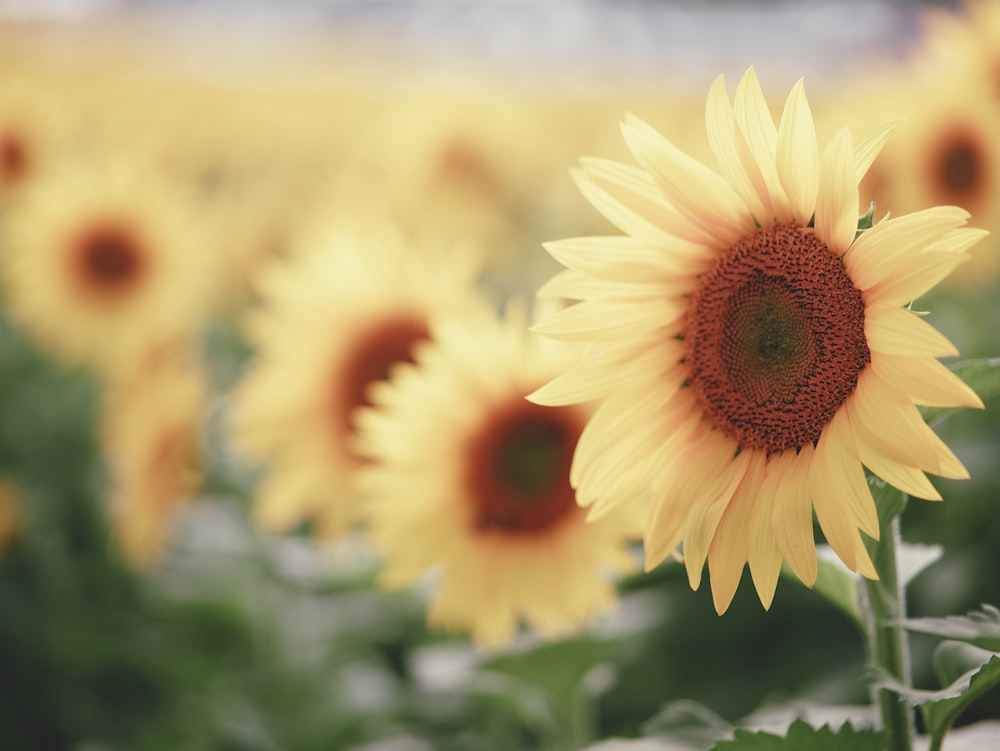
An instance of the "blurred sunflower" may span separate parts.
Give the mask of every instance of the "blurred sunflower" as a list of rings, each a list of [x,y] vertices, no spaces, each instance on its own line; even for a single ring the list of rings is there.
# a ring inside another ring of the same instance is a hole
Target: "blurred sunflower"
[[[878,171],[884,204],[896,212],[907,212],[941,204],[960,206],[970,212],[972,224],[995,232],[1000,226],[1000,148],[995,139],[1000,130],[1000,108],[988,100],[989,92],[974,79],[963,84],[936,78],[912,91],[905,119],[880,157]],[[996,282],[997,254],[982,252],[972,254],[973,262],[959,272],[965,281]]]
[[[118,372],[106,385],[101,417],[103,451],[109,474],[109,518],[125,558],[138,568],[148,565],[162,555],[178,513],[191,499],[200,482],[201,431],[207,404],[206,384],[198,362],[189,346],[177,341],[151,347],[128,368]]]
[[[411,245],[401,234],[373,228],[369,233],[334,229],[327,238],[301,241],[306,249],[263,270],[257,283],[262,304],[247,317],[247,338],[256,356],[233,391],[231,433],[235,447],[249,459],[267,468],[258,486],[253,519],[266,530],[280,532],[315,518],[319,536],[335,537],[351,525],[356,509],[351,475],[361,460],[350,447],[355,409],[368,403],[370,383],[388,377],[397,362],[411,360],[417,345],[432,336],[441,317],[459,314],[475,301],[473,284],[479,261],[474,257]]]
[[[48,84],[41,76],[13,75],[9,73],[0,77],[0,200],[5,203],[31,181],[32,177],[42,170],[44,165],[54,160],[58,141],[56,131],[61,130],[59,112]]]
[[[555,337],[590,342],[589,356],[531,396],[537,403],[559,405],[596,397],[603,400],[582,435],[570,479],[595,518],[620,502],[650,493],[645,540],[648,568],[658,564],[681,544],[690,584],[697,588],[707,558],[716,610],[728,608],[746,562],[763,605],[771,604],[783,556],[802,581],[811,586],[816,576],[812,513],[835,552],[851,570],[876,577],[859,532],[878,538],[878,518],[862,466],[906,492],[925,499],[941,498],[923,472],[954,478],[968,477],[963,465],[921,420],[916,404],[982,407],[979,398],[935,358],[956,354],[953,346],[921,317],[901,306],[925,292],[966,259],[966,250],[986,233],[963,227],[969,214],[958,207],[935,208],[881,222],[858,235],[858,183],[888,135],[888,127],[854,144],[848,129],[841,130],[820,155],[802,81],[792,87],[777,127],[772,119],[752,68],[742,78],[731,104],[721,76],[708,94],[706,121],[710,145],[722,167],[722,176],[682,152],[646,124],[628,116],[621,129],[640,167],[587,158],[575,176],[586,197],[627,236],[576,238],[550,244],[548,250],[568,268],[553,281],[557,292],[580,302],[550,317],[536,330]]]
[[[928,68],[936,71],[948,80],[978,80],[986,83],[988,100],[995,105],[1000,104],[1000,4],[993,0],[964,0],[955,8],[925,6],[921,12],[922,28],[915,56],[925,62]]]
[[[180,198],[138,162],[126,161],[74,164],[39,178],[12,208],[4,228],[5,249],[0,258],[0,270],[10,314],[41,345],[68,362],[104,369],[117,367],[143,349],[147,342],[192,331],[200,324],[207,288],[207,248],[199,244],[199,228],[191,221]]]
[[[387,557],[381,579],[389,587],[410,585],[432,569],[440,569],[441,577],[427,615],[431,626],[470,633],[477,643],[492,647],[510,639],[520,621],[548,636],[566,633],[613,604],[615,589],[606,574],[630,568],[629,542],[641,535],[641,507],[622,505],[599,522],[588,524],[585,511],[576,504],[568,476],[575,446],[591,411],[581,406],[550,408],[530,403],[523,397],[577,359],[580,349],[526,335],[524,314],[511,313],[504,322],[491,315],[454,321],[439,329],[434,344],[418,352],[417,365],[400,371],[396,378],[373,389],[374,408],[359,412],[359,448],[373,462],[360,472],[370,541]]]

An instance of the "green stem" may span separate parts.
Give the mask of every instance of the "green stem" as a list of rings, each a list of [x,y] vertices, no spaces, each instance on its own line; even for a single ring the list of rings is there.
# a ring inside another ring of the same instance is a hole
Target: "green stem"
[[[903,584],[899,574],[898,549],[900,538],[899,517],[895,516],[882,530],[881,540],[870,548],[873,554],[873,562],[880,578],[875,581],[865,579],[862,597],[862,609],[866,617],[866,634],[868,642],[869,659],[876,675],[889,674],[906,687],[911,685],[909,647],[906,635],[900,624],[905,615]],[[875,684],[873,700],[879,709],[888,751],[911,751],[914,728],[912,707],[894,690]]]

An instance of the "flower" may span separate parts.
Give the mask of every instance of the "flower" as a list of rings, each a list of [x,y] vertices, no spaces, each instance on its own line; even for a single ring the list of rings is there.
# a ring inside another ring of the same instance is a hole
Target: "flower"
[[[417,345],[432,336],[439,318],[459,314],[475,300],[473,284],[475,258],[414,247],[400,233],[328,228],[327,236],[301,240],[303,251],[262,271],[256,285],[261,296],[260,307],[250,312],[245,332],[256,355],[232,392],[230,435],[238,452],[267,471],[257,488],[254,521],[267,531],[286,532],[304,521],[316,519],[320,536],[335,537],[347,529],[354,519],[355,499],[350,478],[361,461],[352,448],[354,410],[368,403],[368,385],[389,375],[397,362],[411,360]]]
[[[591,410],[584,406],[549,408],[527,402],[524,397],[578,357],[579,348],[527,335],[524,313],[512,312],[502,321],[492,314],[451,321],[440,328],[433,344],[418,352],[416,365],[403,369],[392,380],[372,390],[374,406],[359,413],[359,451],[372,461],[360,473],[369,541],[386,557],[381,580],[388,587],[408,586],[434,568],[441,574],[427,614],[432,627],[469,633],[480,646],[499,646],[511,638],[520,621],[548,636],[566,633],[613,604],[615,590],[607,572],[627,569],[632,562],[627,543],[640,535],[642,506],[623,505],[597,523],[587,524],[585,511],[577,505],[568,479],[573,452]]]
[[[91,366],[103,371],[118,367],[144,348],[148,341],[180,335],[198,328],[205,304],[206,250],[198,241],[198,227],[192,226],[181,199],[138,162],[124,161],[76,164],[36,179],[11,209],[5,229],[6,247],[0,257],[0,280],[5,283],[10,316],[50,352],[68,363]]]
[[[190,346],[176,341],[153,345],[127,369],[123,369],[106,383],[101,413],[102,448],[109,475],[108,507],[111,524],[126,559],[139,568],[148,565],[161,556],[178,514],[190,501],[200,482],[201,430],[207,404],[207,384]]]
[[[549,252],[567,267],[541,293],[581,300],[535,327],[542,334],[590,343],[586,358],[532,395],[536,402],[555,405],[595,398],[602,401],[580,438],[572,479],[580,501],[596,518],[621,501],[648,495],[649,510],[645,534],[646,566],[652,569],[681,545],[690,585],[697,589],[707,559],[715,607],[721,614],[731,602],[746,563],[764,607],[771,604],[782,559],[810,587],[817,577],[812,511],[832,548],[849,568],[871,578],[877,576],[858,532],[878,538],[878,519],[863,467],[906,492],[925,499],[941,498],[923,472],[954,478],[968,477],[963,465],[921,419],[915,404],[981,407],[979,398],[935,358],[956,354],[952,345],[920,316],[903,307],[951,272],[985,231],[963,227],[967,211],[943,206],[880,222],[858,235],[858,183],[888,135],[888,126],[855,143],[844,128],[820,154],[802,80],[792,88],[777,127],[770,116],[756,76],[750,68],[730,101],[721,76],[708,95],[706,122],[710,145],[722,168],[721,175],[683,153],[645,123],[628,116],[621,130],[640,167],[585,158],[575,177],[585,195],[625,236],[578,238],[548,244]]]

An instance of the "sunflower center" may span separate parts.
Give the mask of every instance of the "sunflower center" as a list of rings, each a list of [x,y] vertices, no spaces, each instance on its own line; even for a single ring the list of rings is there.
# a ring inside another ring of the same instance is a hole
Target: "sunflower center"
[[[983,178],[983,156],[981,148],[972,134],[958,133],[949,139],[937,158],[936,163],[939,182],[947,195],[966,198],[976,192]]]
[[[128,228],[112,223],[101,223],[88,227],[79,234],[73,245],[76,272],[82,288],[101,297],[117,297],[134,286],[146,271],[146,255],[136,237]]]
[[[685,359],[690,369],[689,382],[711,422],[744,447],[774,453],[815,442],[824,428],[856,386],[859,374],[871,360],[864,332],[864,302],[840,261],[811,230],[791,225],[777,225],[748,234],[727,251],[703,277],[693,298],[684,337]]]
[[[468,446],[467,482],[474,509],[476,526],[480,529],[513,532],[536,532],[550,527],[576,506],[574,492],[569,483],[569,469],[583,423],[573,410],[543,407],[519,399],[499,409],[489,418]]]
[[[358,337],[343,363],[337,376],[339,396],[338,411],[341,417],[338,424],[352,430],[352,415],[356,408],[371,405],[369,387],[372,383],[387,379],[394,364],[402,362],[414,362],[415,347],[420,342],[430,338],[427,321],[412,315],[401,315],[388,318],[373,325]]]
[[[23,143],[16,135],[9,133],[2,133],[0,137],[0,182],[11,184],[17,182],[26,172],[29,165],[28,155]]]

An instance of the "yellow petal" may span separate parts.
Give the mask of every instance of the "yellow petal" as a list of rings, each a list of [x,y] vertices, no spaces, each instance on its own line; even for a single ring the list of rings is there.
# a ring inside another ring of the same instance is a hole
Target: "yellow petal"
[[[721,74],[710,88],[706,109],[706,128],[710,146],[724,173],[752,214],[761,223],[773,214],[770,198],[765,184],[742,135],[736,128],[732,109]]]
[[[861,373],[853,396],[857,402],[857,408],[852,414],[867,430],[867,434],[882,452],[900,462],[940,476],[956,479],[968,479],[967,470],[935,433],[924,422],[915,406],[902,393],[882,380],[873,368],[868,367]]]
[[[773,212],[772,216],[760,217],[763,224],[768,224],[772,221],[785,222],[790,218],[789,202],[779,178],[776,163],[777,132],[765,98],[752,66],[746,72],[737,87],[734,99],[734,118],[747,143],[750,152],[764,182]]]
[[[732,188],[723,178],[680,150],[651,128],[635,118],[631,118],[622,124],[622,132],[629,147],[636,159],[652,176],[671,205],[691,223],[698,227],[712,239],[715,247],[726,249],[755,226],[746,207]]]
[[[766,459],[764,452],[749,452],[751,456],[747,471],[721,516],[708,552],[708,564],[714,605],[719,614],[723,614],[731,602],[739,583],[749,552],[749,536],[750,520],[763,478]]]
[[[940,407],[967,407],[983,409],[984,405],[978,395],[954,373],[936,359],[921,357],[905,357],[879,354],[872,358],[871,366],[879,377],[906,393],[917,404]]]
[[[929,252],[925,252],[911,255],[907,260],[910,264],[882,282],[865,291],[864,298],[865,303],[884,303],[895,306],[900,306],[908,303],[921,296],[949,275],[963,262],[969,259],[966,254],[947,251]]]
[[[815,209],[819,177],[819,157],[814,122],[805,94],[803,80],[799,79],[787,98],[778,130],[776,160],[778,175],[789,200],[793,221],[804,226],[809,222]]]
[[[898,461],[881,449],[879,441],[871,434],[864,421],[857,417],[857,401],[852,395],[843,406],[849,413],[854,437],[860,460],[878,477],[910,495],[927,500],[941,500],[941,496],[928,479],[925,474],[918,469]]]
[[[717,431],[709,434],[709,442],[715,448],[716,464],[699,468],[691,466],[691,475],[704,471],[704,476],[682,488],[681,493],[694,492],[699,499],[690,515],[684,540],[684,558],[690,586],[694,589],[698,588],[710,545],[721,516],[746,473],[753,452],[745,451],[729,461],[720,469],[717,465],[718,458],[732,457],[735,446],[730,439],[716,435]]]
[[[684,301],[665,298],[658,300],[649,300],[634,302],[591,300],[580,302],[558,311],[531,328],[532,332],[556,338],[581,341],[620,341],[622,337],[634,338],[644,336],[658,330],[665,330],[680,318],[687,308]]]
[[[894,270],[904,266],[913,255],[924,250],[966,222],[969,215],[965,210],[954,207],[936,207],[881,222],[862,234],[844,256],[844,264],[855,286],[861,290],[865,290],[892,276]]]
[[[853,149],[849,131],[844,127],[825,150],[820,166],[819,182],[816,202],[815,223],[816,233],[836,255],[842,256],[853,242],[858,222],[858,192]]]
[[[566,267],[588,274],[615,281],[632,282],[649,282],[650,278],[667,279],[688,273],[698,273],[703,267],[687,253],[672,254],[664,250],[668,241],[663,239],[661,246],[654,246],[633,237],[624,236],[569,238],[542,244],[550,255]],[[706,252],[705,260],[711,261],[715,256]]]
[[[892,355],[941,357],[958,355],[958,351],[948,339],[920,317],[909,311],[899,307],[882,303],[875,303],[865,307],[865,335],[869,348],[876,352]]]
[[[761,492],[773,495],[772,521],[777,547],[788,562],[793,571],[806,586],[813,587],[817,574],[816,546],[813,531],[813,506],[809,488],[809,469],[814,453],[813,445],[806,445],[797,453],[789,451],[771,459],[775,466],[769,468],[766,484]]]
[[[694,285],[694,278],[680,274],[666,275],[661,280],[647,270],[645,281],[617,281],[607,278],[591,276],[575,269],[565,269],[552,277],[537,290],[536,295],[539,299],[564,299],[571,300],[600,299],[616,301],[643,299],[665,296],[670,297],[690,294]]]
[[[892,131],[900,121],[882,124],[869,131],[863,133],[854,139],[855,147],[855,159],[856,183],[860,183],[885,144]]]

